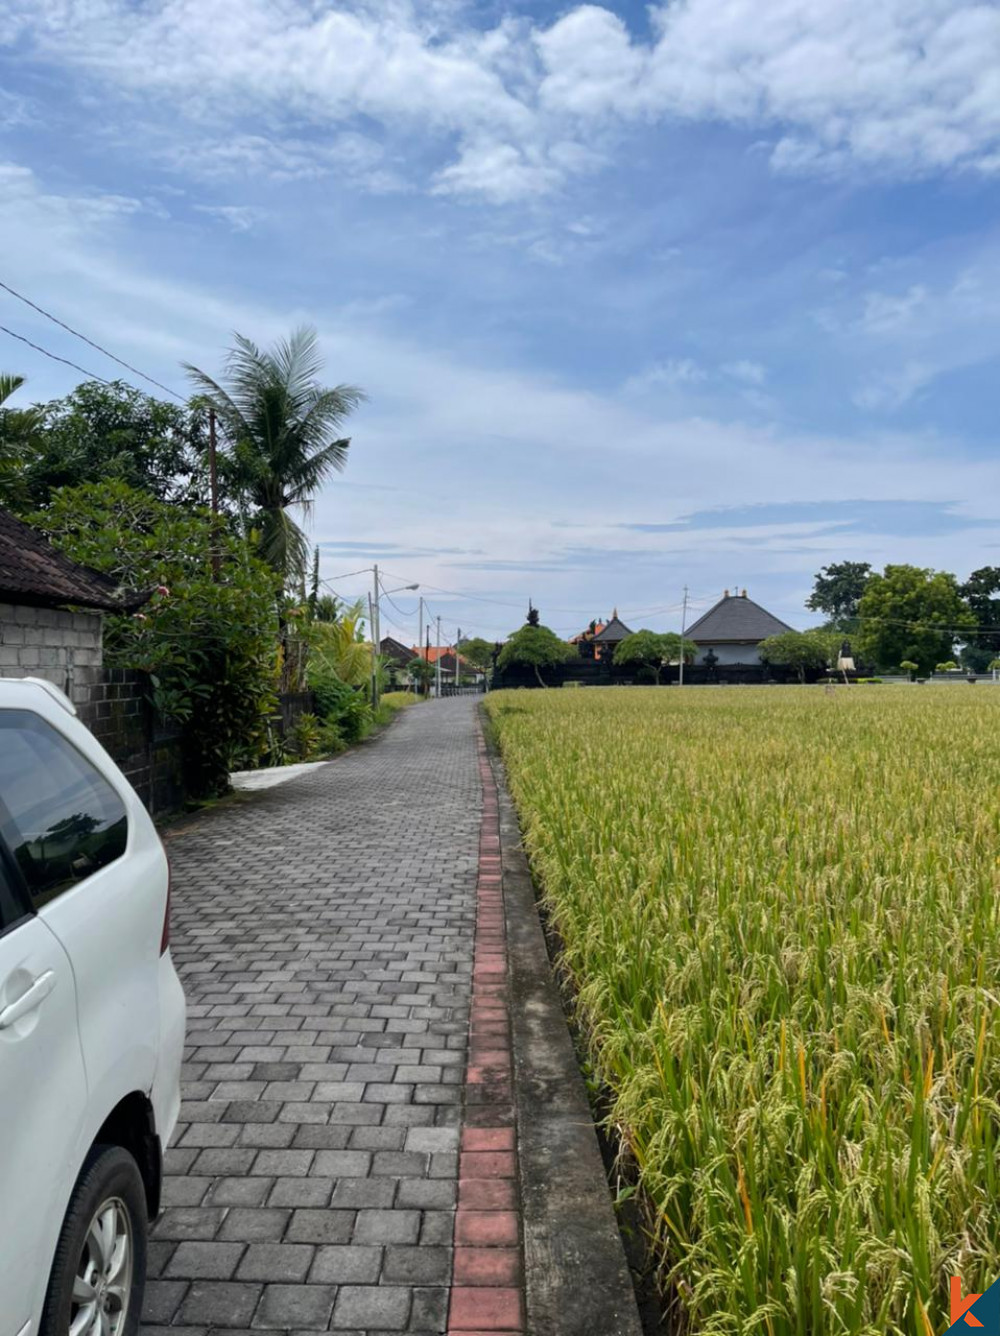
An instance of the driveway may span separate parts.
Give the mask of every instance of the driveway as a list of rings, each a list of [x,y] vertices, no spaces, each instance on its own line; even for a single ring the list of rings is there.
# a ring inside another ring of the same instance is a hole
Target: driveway
[[[447,1325],[477,902],[482,785],[474,699],[459,698],[412,707],[381,738],[251,801],[203,816],[167,841],[173,872],[173,951],[190,1004],[182,1120],[168,1157],[164,1213],[154,1232],[143,1332],[227,1330],[441,1333]]]

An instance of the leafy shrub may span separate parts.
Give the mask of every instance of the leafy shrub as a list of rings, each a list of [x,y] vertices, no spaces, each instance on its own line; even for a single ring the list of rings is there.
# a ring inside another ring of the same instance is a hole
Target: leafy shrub
[[[334,755],[343,752],[347,746],[336,722],[320,723],[318,731],[318,737],[317,750],[319,755]]]
[[[249,553],[242,541],[214,528],[209,511],[179,509],[121,482],[104,482],[64,488],[53,494],[48,510],[30,517],[68,557],[104,572],[125,588],[157,589],[143,609],[134,615],[111,615],[105,620],[105,659],[109,666],[147,671],[158,713],[181,725],[185,784],[192,797],[211,797],[228,790],[228,774],[238,756],[245,765],[258,761],[268,746],[268,722],[274,710],[278,668],[277,605],[279,582],[273,572]],[[212,576],[213,545],[219,555],[219,580]]]
[[[342,741],[349,744],[358,741],[370,731],[372,720],[372,712],[363,691],[347,685],[330,670],[310,665],[309,682],[315,697],[318,715],[324,724],[335,724]]]
[[[320,739],[320,722],[316,715],[310,712],[305,712],[299,716],[290,732],[287,745],[289,754],[298,761],[305,761],[318,754]]]

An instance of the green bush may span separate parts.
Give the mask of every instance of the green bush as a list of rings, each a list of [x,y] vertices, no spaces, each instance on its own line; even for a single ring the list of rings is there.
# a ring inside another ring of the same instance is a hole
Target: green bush
[[[268,747],[268,724],[275,707],[278,671],[277,577],[237,539],[220,530],[213,536],[213,519],[207,511],[180,509],[121,482],[102,482],[61,489],[53,494],[48,509],[31,517],[31,522],[47,532],[54,545],[73,559],[104,572],[125,588],[155,590],[147,604],[134,615],[111,615],[105,620],[105,661],[109,666],[142,670],[148,673],[157,712],[181,726],[185,785],[194,798],[215,796],[228,790],[228,773],[236,764],[257,764]],[[218,553],[219,579],[212,578],[212,546]]]
[[[306,761],[317,755],[320,749],[320,721],[314,713],[304,712],[296,721],[288,737],[287,748],[289,755],[297,761]]]
[[[317,713],[324,725],[335,724],[342,742],[349,744],[358,741],[369,733],[373,720],[371,708],[363,691],[347,685],[327,668],[314,668],[310,665],[307,678],[316,700]]]

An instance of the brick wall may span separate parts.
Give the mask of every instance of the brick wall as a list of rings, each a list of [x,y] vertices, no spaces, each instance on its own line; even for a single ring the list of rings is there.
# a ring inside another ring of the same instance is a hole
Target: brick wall
[[[184,799],[184,792],[179,732],[158,722],[150,700],[145,674],[131,670],[98,668],[77,671],[77,680],[71,695],[80,717],[113,758],[153,816],[179,809]]]
[[[100,667],[102,661],[102,616],[96,614],[0,603],[0,676],[16,677],[35,676],[49,680],[71,695],[80,673]]]
[[[14,677],[35,676],[51,681],[71,697],[80,718],[104,746],[152,813],[158,815],[180,807],[184,798],[178,735],[158,722],[149,699],[148,684],[142,673],[103,668],[102,615],[0,603],[0,676]]]

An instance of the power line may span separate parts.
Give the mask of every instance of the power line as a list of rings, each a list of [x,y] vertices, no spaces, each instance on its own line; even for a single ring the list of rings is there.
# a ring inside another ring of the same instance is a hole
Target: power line
[[[52,360],[71,367],[89,379],[96,380],[106,385],[111,385],[109,381],[104,378],[86,370],[74,362],[51,352],[22,335],[16,333],[5,326],[0,324],[0,331],[23,343]]]
[[[187,402],[185,397],[128,363],[88,337],[73,328],[1,280],[0,289],[4,290],[61,328],[129,371],[152,384],[183,403]],[[67,365],[76,366],[72,362]],[[59,358],[55,360],[67,360]]]

